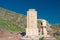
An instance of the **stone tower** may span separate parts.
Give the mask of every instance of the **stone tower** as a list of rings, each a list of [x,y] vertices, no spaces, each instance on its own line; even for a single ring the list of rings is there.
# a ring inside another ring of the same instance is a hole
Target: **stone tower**
[[[29,9],[29,11],[27,11],[27,25],[26,32],[26,36],[30,37],[34,36],[38,36],[39,32],[38,34],[37,22],[37,11],[34,9]]]

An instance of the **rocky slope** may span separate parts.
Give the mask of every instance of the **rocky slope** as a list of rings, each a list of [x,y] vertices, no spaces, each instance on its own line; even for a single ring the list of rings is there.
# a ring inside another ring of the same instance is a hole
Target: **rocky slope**
[[[22,27],[24,26],[26,21],[25,20],[25,16],[21,14],[16,13],[5,9],[4,8],[0,8],[0,28],[12,31],[16,32],[21,31],[22,33],[22,31],[26,29]],[[23,20],[25,21],[22,21]]]
[[[0,18],[4,18],[3,19],[11,21],[19,25],[20,26],[24,26],[24,24],[26,28],[26,16],[23,15],[15,12],[13,12],[3,8],[0,8]]]
[[[11,11],[0,7],[0,21],[2,21],[3,20],[12,22],[22,28],[26,28],[27,26],[27,19],[25,15]],[[51,28],[56,29],[56,30],[60,28],[60,25],[52,25]],[[38,21],[38,27],[40,27],[40,20],[38,19],[37,23]],[[12,25],[14,24],[9,23]],[[51,27],[46,27],[49,28]],[[6,23],[7,23],[7,22],[6,21]],[[8,24],[8,26],[9,26],[9,25]],[[57,28],[57,26],[58,26],[58,27]]]

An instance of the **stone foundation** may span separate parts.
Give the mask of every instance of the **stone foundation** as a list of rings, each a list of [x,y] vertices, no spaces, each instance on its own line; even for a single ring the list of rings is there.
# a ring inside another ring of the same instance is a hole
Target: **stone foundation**
[[[26,36],[38,36],[40,34],[38,32],[38,28],[26,28]]]

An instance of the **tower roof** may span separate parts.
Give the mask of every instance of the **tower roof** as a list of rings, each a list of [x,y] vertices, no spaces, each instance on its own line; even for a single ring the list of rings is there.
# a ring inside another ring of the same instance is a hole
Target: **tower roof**
[[[29,11],[35,11],[35,9],[29,9]]]

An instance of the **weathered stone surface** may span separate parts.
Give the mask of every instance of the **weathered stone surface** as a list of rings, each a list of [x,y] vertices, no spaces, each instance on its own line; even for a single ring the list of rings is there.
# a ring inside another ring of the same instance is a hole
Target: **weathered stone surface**
[[[58,40],[56,38],[52,37],[45,37],[44,40]]]

